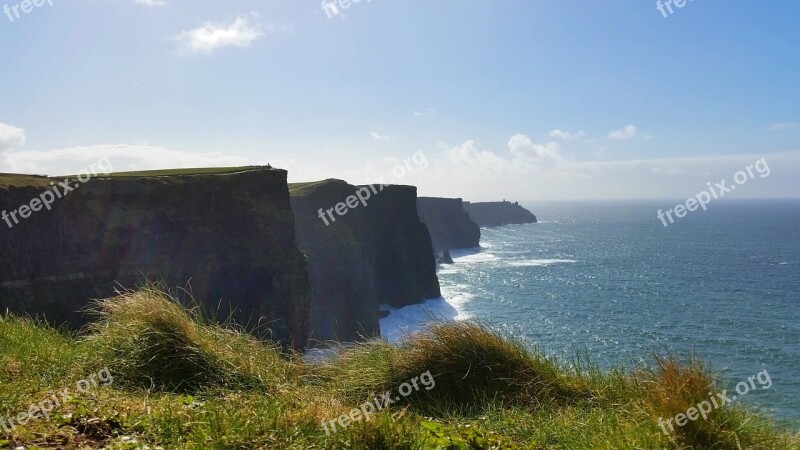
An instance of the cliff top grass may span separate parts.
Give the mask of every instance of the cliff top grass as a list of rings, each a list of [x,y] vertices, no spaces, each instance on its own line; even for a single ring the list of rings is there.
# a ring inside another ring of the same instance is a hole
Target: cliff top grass
[[[70,334],[24,318],[7,315],[0,317],[0,418],[15,417],[55,392],[71,389],[72,398],[43,417],[5,432],[0,423],[0,448],[132,448],[399,449],[800,449],[800,440],[764,418],[740,408],[723,408],[666,436],[656,420],[685,410],[717,386],[709,373],[696,363],[683,365],[673,358],[659,358],[652,367],[602,372],[581,356],[564,365],[476,324],[461,322],[434,325],[428,332],[410,337],[400,347],[372,341],[352,346],[321,363],[306,363],[300,355],[283,353],[275,345],[260,342],[231,325],[206,323],[198,314],[151,287],[100,302],[95,308],[99,320],[80,334]],[[331,423],[388,390],[396,394],[401,386],[429,371],[434,383],[412,392],[365,420],[358,420],[331,432]],[[76,383],[107,368],[114,382],[79,393]]]
[[[48,186],[52,179],[44,176],[34,175],[0,173],[0,189],[7,189],[13,187],[43,187]]]
[[[290,195],[295,196],[305,196],[316,192],[318,189],[331,186],[342,185],[340,186],[351,185],[347,182],[339,179],[326,179],[321,181],[304,182],[288,183],[289,187]],[[407,186],[416,189],[416,187],[408,185],[393,184],[384,186],[400,187]],[[354,185],[356,188],[369,185]],[[376,187],[379,183],[374,183]]]
[[[253,170],[270,170],[272,167],[262,166],[241,166],[239,167],[225,167],[203,168],[170,169],[160,170],[117,172],[101,176],[104,178],[139,177],[183,176],[200,175],[222,175],[245,172]]]
[[[290,195],[295,196],[305,196],[314,192],[318,189],[328,186],[343,185],[347,184],[345,181],[336,179],[327,179],[324,180],[309,182],[288,183]]]
[[[438,202],[447,203],[458,202],[459,204],[463,204],[464,202],[462,198],[437,197],[427,197],[421,196],[417,198],[420,200],[425,200],[438,203]]]
[[[237,167],[194,168],[138,171],[118,172],[97,175],[96,178],[145,178],[169,176],[219,175],[225,175],[239,173],[256,170],[276,170],[268,166],[243,166]],[[10,174],[0,173],[0,189],[4,188],[7,189],[13,187],[44,187],[49,186],[52,181],[60,181],[65,177],[75,178],[78,175],[72,174],[52,177],[40,175]]]

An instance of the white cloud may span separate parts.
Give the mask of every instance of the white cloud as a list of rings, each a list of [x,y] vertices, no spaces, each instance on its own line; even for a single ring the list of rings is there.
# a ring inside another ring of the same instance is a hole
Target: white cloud
[[[119,145],[95,145],[43,151],[17,151],[5,153],[3,160],[0,164],[0,172],[57,175],[68,173],[76,173],[103,157],[107,157],[116,172],[178,168],[241,166],[253,163],[244,157],[214,153],[201,154],[171,150],[160,147],[117,144]]]
[[[783,122],[781,123],[774,123],[769,126],[770,130],[773,131],[784,131],[798,128],[798,124],[794,122]]]
[[[0,122],[0,152],[5,152],[10,150],[25,143],[25,134],[23,129],[19,128]]]
[[[426,110],[419,112],[420,111],[416,111],[412,114],[416,117],[430,117],[436,115],[437,113],[436,109],[432,108],[427,108]]]
[[[165,6],[169,3],[163,0],[135,0],[137,4],[146,5],[144,6],[150,7],[154,7]]]
[[[651,170],[653,174],[662,174],[672,176],[685,175],[689,173],[687,170],[670,167],[666,168],[660,167],[653,167]]]
[[[222,24],[209,22],[198,28],[187,30],[174,37],[184,52],[209,54],[217,50],[228,47],[236,47],[243,48],[250,47],[253,42],[265,35],[260,25],[251,23],[258,19],[259,15],[254,12],[247,16],[239,16],[231,24]]]
[[[508,143],[508,147],[512,156],[530,160],[561,160],[559,152],[560,145],[556,142],[549,142],[545,144],[536,144],[527,136],[522,134],[518,134],[511,137]]]
[[[446,150],[446,158],[453,164],[457,166],[463,166],[496,172],[504,171],[507,167],[507,161],[503,158],[490,151],[483,151],[476,148],[474,140],[468,140],[462,144]]]
[[[636,126],[632,125],[627,125],[621,129],[612,131],[609,133],[608,138],[616,140],[628,140],[636,137],[638,131]]]
[[[510,156],[504,158],[475,149],[471,140],[463,145],[446,151],[440,159],[431,158],[431,165],[436,169],[429,178],[419,180],[419,195],[459,197],[474,201],[496,200],[500,198],[512,198],[517,200],[598,199],[671,199],[664,205],[674,205],[674,199],[687,198],[706,188],[708,183],[727,179],[729,184],[734,174],[764,157],[773,169],[771,176],[762,178],[759,174],[744,188],[736,190],[735,197],[744,198],[773,197],[800,198],[800,188],[795,175],[800,169],[800,151],[766,154],[711,155],[707,156],[636,160],[588,161],[571,161],[564,159],[548,164]],[[478,162],[497,158],[493,165],[497,170],[489,173]],[[519,145],[525,148],[530,146],[524,138],[518,138]]]
[[[386,135],[380,135],[380,134],[373,131],[374,132],[370,132],[371,137],[375,140],[380,141],[385,141],[390,140],[390,137]]]
[[[584,139],[585,135],[584,131],[580,131],[576,133],[572,133],[558,129],[553,129],[555,130],[550,131],[549,136],[555,139],[560,139],[566,141]]]

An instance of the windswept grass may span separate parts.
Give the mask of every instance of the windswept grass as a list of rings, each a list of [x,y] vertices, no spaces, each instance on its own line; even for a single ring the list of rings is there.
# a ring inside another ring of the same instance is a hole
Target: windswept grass
[[[654,369],[640,372],[634,376],[640,384],[641,396],[654,421],[669,419],[680,413],[686,414],[688,409],[694,407],[703,402],[713,406],[709,399],[712,395],[719,400],[717,394],[722,390],[710,372],[700,361],[693,359],[683,365],[673,354],[667,357],[655,357],[656,364]],[[675,430],[673,438],[676,445],[683,447],[726,449],[753,448],[779,448],[787,443],[777,438],[773,428],[764,418],[749,414],[738,408],[712,408],[706,417],[688,421],[687,425],[668,427]]]
[[[0,417],[10,417],[45,397],[48,391],[66,387],[100,368],[110,368],[115,380],[111,386],[79,395],[51,414],[51,420],[36,420],[7,433],[0,427],[0,448],[22,445],[46,448],[132,448],[307,449],[654,449],[800,449],[800,440],[780,430],[768,420],[741,409],[725,408],[664,436],[657,418],[673,416],[704,400],[716,387],[713,377],[699,363],[680,364],[676,358],[657,358],[653,366],[632,371],[601,372],[586,355],[579,355],[567,367],[477,324],[461,323],[438,324],[397,347],[376,340],[342,349],[339,355],[321,364],[308,364],[296,355],[283,353],[277,346],[259,341],[235,327],[210,323],[151,286],[97,303],[99,320],[78,337],[34,321],[10,316],[0,318]],[[371,417],[328,434],[320,425],[347,414],[380,393],[394,389],[429,370],[435,379],[435,388],[416,392]]]
[[[73,335],[53,329],[45,324],[26,318],[21,318],[9,315],[0,315],[0,418],[5,412],[27,407],[25,402],[31,394],[65,380],[72,380],[72,374],[85,366],[86,356]]]
[[[442,404],[483,405],[489,402],[496,401],[503,405],[517,405],[536,409],[546,405],[555,406],[590,400],[594,396],[583,383],[569,378],[559,366],[538,353],[530,354],[520,343],[508,341],[482,326],[465,322],[434,324],[430,330],[405,343],[399,350],[401,356],[394,366],[395,382],[402,382],[430,368],[440,385],[433,394]]]
[[[419,334],[398,347],[381,342],[369,342],[360,344],[343,354],[332,364],[318,371],[344,394],[353,399],[366,396],[368,392],[384,392],[410,380],[429,370],[436,380],[436,388],[430,391],[417,391],[404,400],[431,415],[456,408],[463,412],[478,413],[493,404],[508,406],[523,406],[532,409],[591,401],[595,395],[583,380],[571,378],[554,362],[537,353],[531,354],[520,343],[507,341],[483,326],[465,322],[433,324],[429,331]],[[347,380],[359,378],[362,382],[355,386]]]
[[[205,322],[196,309],[187,310],[174,299],[167,297],[153,286],[147,286],[142,289],[99,302],[95,311],[101,319],[89,326],[90,333],[86,340],[99,358],[105,361],[116,378],[132,387],[179,392],[184,391],[193,392],[199,389],[230,385],[254,389],[267,389],[283,383],[296,374],[295,366],[281,357],[277,347],[257,340],[229,324],[225,326]]]

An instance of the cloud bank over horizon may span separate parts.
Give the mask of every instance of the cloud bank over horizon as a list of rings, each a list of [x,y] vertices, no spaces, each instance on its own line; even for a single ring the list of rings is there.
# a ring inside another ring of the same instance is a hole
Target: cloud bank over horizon
[[[681,198],[703,189],[707,183],[731,178],[734,173],[762,158],[772,167],[770,176],[736,193],[741,198],[800,197],[800,189],[783,189],[782,186],[794,186],[793,178],[800,170],[800,150],[782,152],[614,160],[589,159],[581,161],[564,157],[560,142],[553,141],[537,143],[527,135],[518,133],[509,138],[502,151],[483,149],[472,138],[457,145],[442,143],[416,152],[425,158],[425,166],[410,162],[412,153],[374,159],[342,161],[334,165],[276,153],[263,158],[219,152],[198,153],[155,146],[118,144],[84,146],[46,150],[25,149],[26,136],[22,128],[0,123],[0,172],[49,175],[54,176],[78,172],[100,158],[109,158],[116,172],[180,168],[267,165],[287,170],[290,182],[338,178],[357,184],[380,182],[418,186],[420,195],[463,198],[478,201],[512,198],[525,201],[540,200]],[[549,136],[558,139],[579,134],[557,133],[555,129]]]

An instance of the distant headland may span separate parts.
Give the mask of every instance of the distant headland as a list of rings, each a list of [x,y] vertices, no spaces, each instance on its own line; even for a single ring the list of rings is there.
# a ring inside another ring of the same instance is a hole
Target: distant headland
[[[504,200],[501,202],[486,202],[478,203],[464,202],[464,208],[472,219],[481,227],[493,227],[517,224],[537,223],[537,219],[535,215],[523,207],[517,202],[512,203],[508,201]]]

